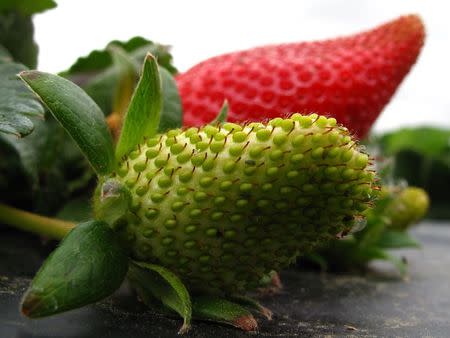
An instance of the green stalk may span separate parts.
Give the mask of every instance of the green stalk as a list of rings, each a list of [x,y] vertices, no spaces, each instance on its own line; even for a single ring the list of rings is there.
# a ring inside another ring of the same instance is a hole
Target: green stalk
[[[71,229],[75,227],[74,223],[52,218],[42,216],[8,206],[0,203],[0,222],[28,232],[30,232],[50,238],[59,240],[63,238]]]

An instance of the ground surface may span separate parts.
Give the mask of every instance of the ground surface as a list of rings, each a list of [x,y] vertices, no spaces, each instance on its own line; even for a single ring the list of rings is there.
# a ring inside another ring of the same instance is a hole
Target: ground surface
[[[261,301],[277,314],[271,322],[261,320],[259,333],[246,334],[229,327],[201,322],[195,322],[191,331],[185,337],[316,337],[450,337],[450,224],[425,222],[412,232],[423,244],[423,250],[411,250],[398,252],[410,261],[409,277],[405,280],[398,279],[392,269],[384,265],[376,265],[376,271],[364,276],[333,275],[291,270],[283,273],[284,291],[279,295]],[[21,317],[18,311],[18,303],[31,277],[50,248],[36,239],[2,227],[0,239],[0,337],[112,337],[174,337],[182,321],[164,317],[146,310],[126,290],[103,302],[51,318],[33,321]]]

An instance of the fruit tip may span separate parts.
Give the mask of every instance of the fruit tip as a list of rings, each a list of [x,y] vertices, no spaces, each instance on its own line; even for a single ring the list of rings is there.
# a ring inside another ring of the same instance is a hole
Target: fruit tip
[[[413,37],[415,34],[418,35],[415,40],[419,41],[419,45],[422,46],[426,35],[426,30],[424,22],[421,16],[417,13],[410,13],[412,14],[403,15],[392,21],[387,23],[388,26],[396,27],[397,28],[393,31],[398,40],[401,40]]]
[[[417,13],[412,13],[405,16],[405,17],[409,22],[411,26],[415,26],[417,30],[423,31],[425,34],[425,25],[421,15]]]
[[[402,17],[407,18],[411,19],[410,20],[418,22],[423,23],[423,20],[420,14],[418,13],[409,13],[411,14],[407,14]]]

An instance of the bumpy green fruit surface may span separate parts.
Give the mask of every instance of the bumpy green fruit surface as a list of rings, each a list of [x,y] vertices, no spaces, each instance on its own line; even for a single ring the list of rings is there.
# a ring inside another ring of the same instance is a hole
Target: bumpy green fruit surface
[[[386,209],[386,214],[391,221],[391,228],[398,230],[405,230],[420,221],[424,217],[428,210],[429,206],[429,198],[427,193],[423,189],[416,187],[406,187],[397,194],[393,194],[393,201],[389,203]]]
[[[97,217],[104,219],[109,212],[101,207],[104,198],[115,194],[114,183],[129,189],[130,208],[123,216],[109,221],[120,233],[135,260],[157,263],[170,269],[180,277],[192,291],[216,293],[237,293],[257,287],[261,278],[273,270],[278,271],[289,264],[300,254],[351,229],[355,216],[361,215],[370,203],[373,190],[375,173],[369,168],[369,159],[352,138],[346,128],[336,125],[336,120],[314,114],[307,116],[296,114],[287,119],[276,118],[266,123],[251,123],[244,126],[228,123],[218,126],[207,125],[200,129],[174,130],[147,140],[141,144],[121,162],[116,173],[100,182],[96,200]]]

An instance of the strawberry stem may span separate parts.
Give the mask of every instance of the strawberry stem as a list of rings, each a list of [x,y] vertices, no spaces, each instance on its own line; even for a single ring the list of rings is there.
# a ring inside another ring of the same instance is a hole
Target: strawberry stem
[[[11,207],[0,203],[0,223],[6,224],[13,227],[29,232],[41,235],[50,238],[60,240],[76,225],[74,223],[52,218],[42,216],[22,210]]]

